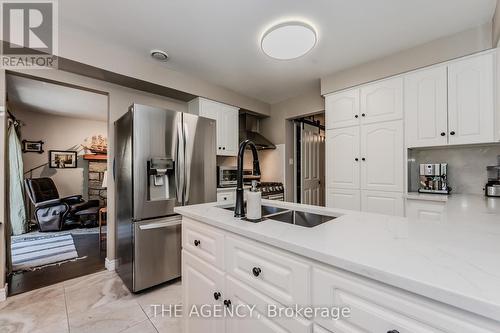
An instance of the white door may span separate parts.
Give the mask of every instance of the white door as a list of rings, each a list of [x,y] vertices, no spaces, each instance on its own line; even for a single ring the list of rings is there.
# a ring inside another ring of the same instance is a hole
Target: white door
[[[239,114],[237,109],[229,106],[222,106],[220,113],[220,117],[222,121],[221,132],[222,130],[221,137],[222,138],[221,142],[222,152],[218,155],[229,156],[238,156],[239,140],[238,136],[239,128]]]
[[[233,311],[243,314],[241,318],[236,316],[228,317],[226,325],[226,332],[231,333],[309,333],[311,329],[311,322],[298,318],[289,318],[281,317],[271,318],[267,314],[273,315],[272,309],[276,309],[283,308],[283,306],[256,290],[228,276],[226,279],[226,295],[228,300],[230,300],[230,306]]]
[[[448,109],[447,94],[447,66],[442,66],[425,70],[421,70],[405,76],[405,91],[406,147],[442,146],[447,144],[448,140],[448,120],[447,113]]]
[[[313,205],[324,205],[324,184],[321,183],[321,156],[324,152],[325,147],[324,142],[324,136],[320,134],[319,128],[303,123],[301,127],[301,187],[302,191],[301,196],[301,203]]]
[[[325,98],[326,129],[330,129],[353,126],[358,125],[360,120],[359,89],[354,89],[345,91],[328,95]]]
[[[403,196],[401,192],[368,191],[363,190],[361,193],[361,203],[362,211],[367,212],[383,214],[395,216],[404,216],[404,201]]]
[[[193,305],[201,305],[206,304],[214,306],[222,306],[225,298],[224,289],[224,274],[220,271],[189,253],[185,249],[181,252],[183,257],[182,264],[183,289],[184,332],[197,333],[223,333],[225,330],[225,322],[223,318],[205,318],[193,316],[189,317],[186,313],[190,313]]]
[[[399,192],[403,192],[404,164],[403,159],[404,155],[403,132],[402,120],[361,126],[361,189]]]
[[[403,107],[402,103],[403,89],[403,81],[402,77],[395,78],[384,80],[361,87],[360,99],[361,98],[360,106],[361,110],[361,123],[363,124],[401,119],[403,116]]]
[[[359,211],[361,208],[360,190],[354,189],[336,189],[328,188],[327,193],[326,207],[331,208],[335,208],[342,209]]]
[[[492,54],[488,54],[459,61],[449,65],[448,73],[449,119],[449,144],[464,144],[493,142],[494,138],[494,78],[493,74],[494,70],[494,59]]]
[[[327,187],[334,188],[359,189],[360,185],[360,126],[345,128],[326,131],[326,177]]]

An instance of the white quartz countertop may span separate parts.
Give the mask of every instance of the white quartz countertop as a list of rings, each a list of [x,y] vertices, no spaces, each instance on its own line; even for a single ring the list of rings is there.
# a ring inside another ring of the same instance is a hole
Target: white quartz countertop
[[[410,221],[406,218],[273,201],[262,200],[264,205],[275,206],[339,217],[311,229],[268,219],[259,223],[246,222],[233,217],[233,212],[217,207],[217,203],[212,203],[174,208],[176,212],[185,216],[234,233],[367,277],[474,313],[500,321],[500,199],[488,199],[482,196],[453,195],[448,198],[446,209],[447,213],[445,222]]]

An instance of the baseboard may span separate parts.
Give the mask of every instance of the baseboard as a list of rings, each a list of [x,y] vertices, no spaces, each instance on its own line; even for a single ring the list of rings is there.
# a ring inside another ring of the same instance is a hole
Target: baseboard
[[[118,260],[116,259],[110,259],[106,258],[105,261],[105,268],[109,271],[115,271],[116,269],[117,264]]]
[[[8,287],[7,282],[4,287],[5,288],[0,288],[0,302],[5,301],[7,299],[7,295]]]

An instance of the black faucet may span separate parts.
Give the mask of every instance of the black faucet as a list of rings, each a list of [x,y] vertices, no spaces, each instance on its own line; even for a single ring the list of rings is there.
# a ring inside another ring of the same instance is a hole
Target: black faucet
[[[245,217],[244,197],[243,180],[243,162],[245,150],[247,145],[249,145],[252,151],[253,155],[253,175],[260,176],[260,167],[258,158],[258,154],[256,146],[251,140],[247,139],[241,143],[239,147],[237,167],[237,178],[236,201],[234,215],[236,217]]]

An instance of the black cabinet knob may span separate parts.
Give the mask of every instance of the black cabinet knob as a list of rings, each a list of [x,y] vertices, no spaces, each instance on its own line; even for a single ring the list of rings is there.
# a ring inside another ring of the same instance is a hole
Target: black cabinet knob
[[[214,292],[214,294],[213,295],[215,300],[217,300],[221,297],[221,293],[219,292]]]
[[[260,274],[262,272],[260,268],[256,267],[255,266],[252,270],[253,275],[256,277],[258,277]]]
[[[362,113],[362,117],[365,117],[367,115],[364,113]]]
[[[386,333],[399,333],[399,331],[397,330],[391,330]]]
[[[223,149],[221,148],[223,147],[218,147],[219,150]]]
[[[451,135],[455,135],[456,134],[455,131],[451,131],[450,134]]]
[[[225,306],[229,308],[231,305],[231,301],[229,300],[224,300],[223,303]]]
[[[221,148],[224,150],[227,148],[225,147]]]
[[[355,158],[355,161],[359,161],[359,158]]]
[[[360,117],[356,114],[355,117],[356,118]]]
[[[364,157],[363,156],[362,161],[366,161],[366,158]]]
[[[441,136],[445,136],[447,134],[445,132],[441,132],[440,134]]]
[[[201,243],[201,241],[199,240],[194,240],[194,244],[195,246],[199,246]]]

